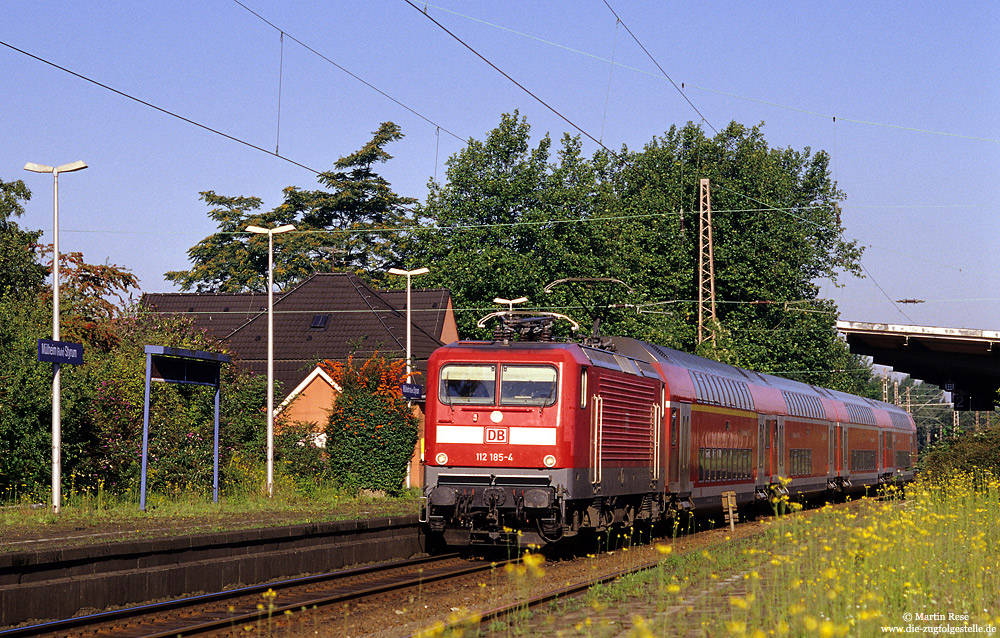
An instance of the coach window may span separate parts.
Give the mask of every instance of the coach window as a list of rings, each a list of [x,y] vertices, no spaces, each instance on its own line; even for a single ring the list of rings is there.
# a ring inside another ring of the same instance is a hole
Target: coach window
[[[555,403],[557,392],[557,370],[550,366],[506,365],[502,365],[501,372],[500,405],[511,405],[547,406]]]
[[[671,446],[676,447],[678,443],[677,420],[677,408],[671,408],[671,420],[670,424],[671,440]]]
[[[587,404],[587,367],[581,368],[580,385],[580,408],[586,408]]]
[[[474,404],[491,405],[495,404],[496,384],[496,365],[484,364],[451,364],[443,367],[440,374],[439,397],[442,403],[451,404]]]

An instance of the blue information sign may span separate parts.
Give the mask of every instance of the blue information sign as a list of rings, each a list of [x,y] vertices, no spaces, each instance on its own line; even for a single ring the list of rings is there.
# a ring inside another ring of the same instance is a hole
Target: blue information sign
[[[83,345],[77,343],[39,339],[38,342],[38,361],[64,364],[72,364],[76,365],[83,364]]]
[[[416,399],[418,400],[423,398],[423,388],[421,385],[404,383],[400,386],[403,397],[409,399]]]

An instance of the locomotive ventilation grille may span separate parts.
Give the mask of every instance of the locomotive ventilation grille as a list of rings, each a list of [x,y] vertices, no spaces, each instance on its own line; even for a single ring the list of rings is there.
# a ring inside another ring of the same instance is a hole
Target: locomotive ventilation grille
[[[602,398],[601,461],[641,461],[651,464],[653,457],[653,442],[654,438],[651,406],[658,401],[658,391],[655,385],[648,382],[633,378],[622,379],[605,377],[600,379],[599,392]]]

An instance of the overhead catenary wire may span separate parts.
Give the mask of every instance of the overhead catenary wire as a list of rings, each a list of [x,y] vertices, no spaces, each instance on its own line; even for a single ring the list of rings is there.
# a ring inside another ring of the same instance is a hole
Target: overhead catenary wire
[[[276,144],[275,153],[279,153],[280,139],[280,128],[281,106],[281,94],[283,70],[284,46],[284,35],[283,31],[280,35],[279,73],[278,78],[277,103],[276,134]]]
[[[882,127],[912,132],[996,143],[1000,143],[1000,139],[964,134],[960,134],[906,126],[845,117],[841,115],[826,114],[801,108],[727,92],[695,85],[685,82],[685,88],[689,87],[695,89],[719,94],[738,99],[755,102],[778,108],[799,112],[804,114],[858,124]]]
[[[612,48],[612,60],[609,71],[609,75],[602,118],[601,130],[599,140],[603,143],[603,136],[605,127],[613,77],[614,65],[614,61],[617,47],[618,33],[618,28],[621,23],[616,20],[614,40]]]
[[[449,35],[478,57],[537,101],[595,143],[607,150],[601,139],[597,139],[540,98],[486,58],[470,45],[449,30],[427,13],[426,8],[422,11],[410,0],[403,0],[410,6],[421,13]],[[713,126],[684,92],[668,74],[611,6],[607,0],[603,0],[604,3],[622,26],[667,79],[708,126],[718,135],[718,130]],[[859,263],[879,290],[885,295],[898,311],[912,323],[913,321],[882,288],[863,264]],[[784,210],[783,212],[802,221],[822,227],[816,223]],[[730,191],[763,205],[768,205],[745,194],[734,191]]]
[[[953,137],[997,143],[1000,139],[905,126],[901,125],[847,117],[813,111],[799,107],[779,103],[700,86],[685,81],[680,83],[682,91],[690,88],[719,94],[737,99],[755,102],[818,117],[847,122],[935,135]],[[661,74],[612,60],[605,57],[494,23],[446,8],[425,2],[425,6],[494,28],[501,30],[554,47],[603,62],[610,63],[616,67],[660,79],[666,79]]]
[[[497,66],[474,48],[416,5],[410,0],[402,0],[407,4],[420,13],[476,56],[542,105],[577,131],[610,153],[614,153],[603,144],[603,143],[534,93]]]
[[[622,25],[626,31],[660,71],[663,75],[698,115],[705,124],[714,131],[717,135],[719,132],[708,120],[705,116],[670,76],[626,24],[621,19],[617,12],[611,6],[607,0],[602,0],[609,10]]]
[[[242,145],[297,166],[319,176],[320,171],[287,157],[263,148],[252,143],[186,117],[162,107],[156,105],[62,66],[3,41],[0,44],[12,50],[106,90],[159,112],[235,142]]]
[[[272,152],[247,141],[228,134],[214,128],[190,119],[169,110],[146,101],[105,84],[64,67],[14,46],[6,42],[0,41],[0,44],[10,49],[57,69],[100,87],[126,98],[163,113],[170,116],[178,119],[207,131],[215,134],[253,149],[264,153],[290,163],[315,174],[320,174],[320,171],[285,156],[280,155],[277,151]],[[577,130],[581,130],[588,138],[592,139],[594,138],[577,127],[578,126],[573,125]],[[555,223],[562,223],[574,221],[575,220],[559,220]],[[872,245],[868,247],[886,250],[891,250]],[[71,229],[64,229],[68,232],[88,232],[86,231],[75,231]],[[441,129],[444,130],[458,139],[460,138],[446,129]],[[434,123],[419,114],[416,114],[429,122]],[[492,226],[494,225],[479,225],[479,227],[485,227]],[[537,223],[554,223],[549,221],[539,222]],[[593,221],[599,221],[601,218],[594,218]],[[338,232],[336,231],[319,231],[322,232]],[[650,217],[655,217],[660,215],[650,215]],[[413,230],[411,229],[397,229],[400,230]],[[131,232],[129,231],[115,231],[118,232]],[[774,208],[774,210],[781,210],[783,209]],[[412,3],[406,0],[412,7]],[[385,97],[392,99],[390,95]],[[943,264],[937,264],[947,267],[949,267]],[[900,310],[903,315],[909,317]],[[930,260],[921,259],[925,262]],[[306,48],[310,48],[308,46],[303,44]],[[462,227],[451,227],[457,229]],[[907,256],[913,257],[910,253]],[[468,228],[474,227],[476,226],[468,226]],[[365,81],[358,78],[361,82]],[[961,271],[964,269],[956,268]],[[872,277],[873,282],[877,283]],[[330,61],[330,62],[335,65],[337,64]],[[345,70],[345,72],[349,73],[351,72]],[[378,91],[374,86],[372,88]],[[372,231],[376,233],[381,231]],[[259,18],[266,22],[263,18]],[[342,231],[346,233],[350,231]],[[938,262],[930,262],[934,264]],[[405,105],[400,105],[406,108]],[[527,222],[519,222],[522,223],[529,223]],[[387,229],[391,232],[392,229]],[[254,13],[249,9],[246,10],[250,11]],[[282,31],[278,29],[280,33]],[[610,217],[605,219],[611,219]],[[578,221],[584,221],[583,219]],[[503,72],[498,69],[498,71]]]
[[[902,309],[898,303],[885,291],[866,267],[863,262],[859,259],[858,264],[861,267],[881,293],[890,301],[897,311],[913,323],[913,319],[905,312]],[[767,206],[768,204],[744,193],[727,188],[723,185],[718,187],[726,191],[745,198],[763,206]],[[819,223],[791,213],[789,209],[785,209],[778,211],[811,225],[822,229],[825,227]]]
[[[238,0],[232,0],[238,5],[272,28],[286,36],[304,48],[335,67],[419,118],[452,136],[459,141],[463,142],[467,140],[434,121],[357,75],[299,39],[291,35]]]

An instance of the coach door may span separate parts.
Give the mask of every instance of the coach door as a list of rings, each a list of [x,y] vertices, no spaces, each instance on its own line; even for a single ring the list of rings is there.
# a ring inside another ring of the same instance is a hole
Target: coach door
[[[669,407],[669,422],[668,464],[668,482],[671,489],[678,484],[679,478],[679,409],[676,405]]]
[[[773,424],[774,440],[773,447],[776,459],[775,464],[776,470],[778,477],[786,477],[785,466],[785,428],[784,417],[780,416],[773,418]]]
[[[758,415],[758,443],[757,476],[757,486],[764,486],[768,484],[769,471],[767,465],[767,460],[769,452],[769,441],[767,435],[767,418],[763,415]]]
[[[848,463],[848,427],[843,423],[838,423],[839,435],[838,439],[840,446],[840,458],[839,471],[840,475],[845,476],[849,474],[850,470]]]
[[[886,471],[894,470],[895,462],[893,451],[894,451],[894,434],[892,431],[884,432],[884,467]]]
[[[878,449],[879,451],[876,456],[878,460],[877,465],[877,469],[880,473],[884,470],[885,466],[884,453],[883,454],[884,446],[884,432],[880,431],[878,433]]]
[[[834,424],[830,423],[828,426],[828,445],[827,468],[827,478],[833,478],[836,474],[836,450],[835,439],[836,433]]]
[[[759,456],[758,469],[758,484],[765,485],[775,481],[777,476],[783,474],[784,468],[783,450],[784,428],[784,421],[782,417],[759,415],[759,428],[758,443],[763,461]]]
[[[687,403],[681,403],[679,419],[680,424],[679,431],[679,455],[680,459],[679,472],[679,491],[682,493],[688,493],[691,488],[690,484],[691,438],[691,405]]]

